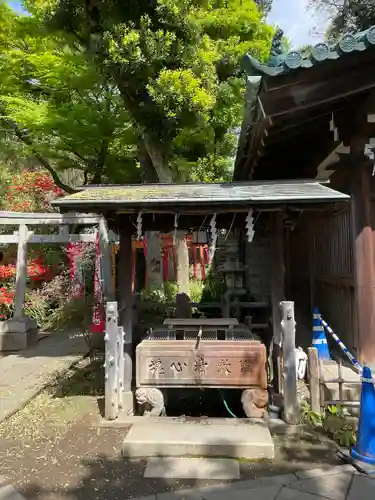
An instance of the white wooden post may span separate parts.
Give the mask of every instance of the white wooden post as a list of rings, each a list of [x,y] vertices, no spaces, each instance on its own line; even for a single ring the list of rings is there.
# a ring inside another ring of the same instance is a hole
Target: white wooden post
[[[117,302],[106,302],[106,319],[105,342],[105,362],[104,366],[105,370],[105,418],[108,420],[115,420],[118,416],[118,405],[119,401],[118,394],[118,312]]]
[[[295,341],[295,326],[296,326],[294,314],[294,302],[286,301],[281,302],[282,319],[281,323],[283,339],[283,370],[284,418],[287,423],[294,425],[299,423],[300,419],[300,413],[297,398],[297,379],[296,364]]]
[[[16,288],[14,306],[14,319],[19,320],[24,319],[24,306],[26,289],[27,269],[27,251],[28,229],[25,224],[20,224],[19,228],[18,237],[18,244],[16,268]]]
[[[125,334],[122,326],[118,326],[117,349],[117,368],[118,372],[117,377],[118,402],[119,409],[124,409],[124,385],[125,367],[124,344],[124,338]]]

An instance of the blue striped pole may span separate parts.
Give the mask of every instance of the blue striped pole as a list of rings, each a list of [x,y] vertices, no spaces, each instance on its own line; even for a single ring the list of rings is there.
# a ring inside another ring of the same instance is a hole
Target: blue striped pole
[[[321,318],[321,323],[323,326],[336,342],[351,362],[356,370],[360,373],[362,373],[363,368],[353,355],[351,354],[347,348],[343,343],[339,337],[335,334],[331,328],[323,318]]]
[[[324,327],[321,321],[321,315],[318,308],[314,308],[313,315],[313,329],[312,346],[316,348],[318,352],[318,358],[322,360],[330,360],[331,358],[329,351],[326,337]]]

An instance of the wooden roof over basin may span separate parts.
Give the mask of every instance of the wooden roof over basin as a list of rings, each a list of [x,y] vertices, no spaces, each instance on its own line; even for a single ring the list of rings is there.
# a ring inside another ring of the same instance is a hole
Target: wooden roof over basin
[[[140,210],[157,212],[193,210],[199,213],[209,210],[227,211],[234,209],[245,212],[251,207],[259,209],[281,205],[296,204],[320,203],[348,200],[348,196],[332,189],[326,185],[313,180],[309,181],[304,180],[300,181],[285,181],[239,182],[215,183],[159,184],[117,185],[107,185],[87,187],[76,193],[54,201],[54,205],[59,207],[62,212],[81,211],[97,212],[120,211],[134,213]]]

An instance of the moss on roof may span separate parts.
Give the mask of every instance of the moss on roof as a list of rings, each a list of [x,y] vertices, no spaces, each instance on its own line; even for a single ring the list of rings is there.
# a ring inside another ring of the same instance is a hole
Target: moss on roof
[[[224,203],[229,204],[233,202],[244,204],[251,202],[260,203],[268,203],[293,200],[346,199],[346,196],[323,185],[316,181],[265,181],[261,182],[234,182],[211,184],[145,184],[118,186],[91,187],[53,202],[57,206],[91,205],[116,204],[124,206],[160,205],[165,204],[181,204],[218,203]]]

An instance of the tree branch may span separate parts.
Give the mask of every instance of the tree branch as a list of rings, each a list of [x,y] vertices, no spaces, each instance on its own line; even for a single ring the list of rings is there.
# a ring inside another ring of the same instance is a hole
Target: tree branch
[[[3,109],[1,109],[3,121],[13,130],[17,138],[31,149],[32,153],[41,165],[43,167],[49,172],[55,183],[57,187],[58,187],[67,193],[72,194],[77,192],[77,190],[69,186],[62,181],[54,169],[46,159],[38,152],[36,150],[28,133],[20,128],[15,122],[6,116]]]

